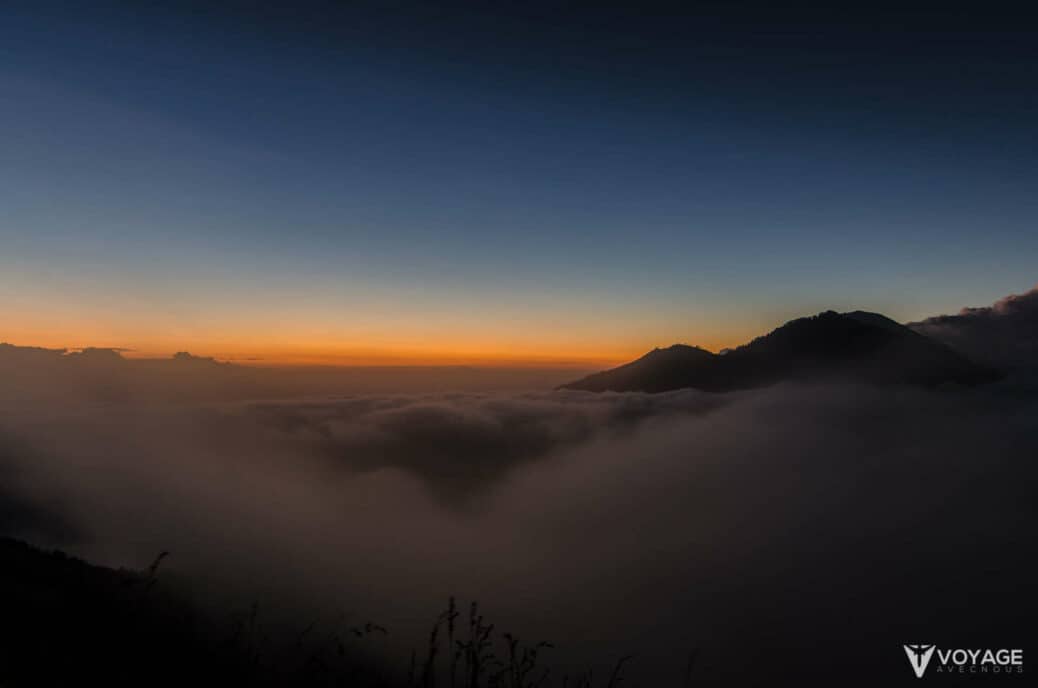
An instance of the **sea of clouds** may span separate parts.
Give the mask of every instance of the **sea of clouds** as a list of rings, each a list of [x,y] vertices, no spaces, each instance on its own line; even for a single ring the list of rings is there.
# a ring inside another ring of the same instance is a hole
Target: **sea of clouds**
[[[1023,646],[1035,613],[1038,407],[1034,376],[1016,371],[1000,383],[974,388],[918,389],[841,384],[785,385],[727,395],[687,390],[655,395],[538,390],[326,394],[324,388],[278,396],[184,395],[184,377],[222,375],[207,362],[124,392],[103,371],[85,378],[38,372],[0,390],[0,524],[4,533],[113,566],[144,568],[161,551],[170,551],[163,574],[216,608],[259,602],[270,623],[295,628],[332,616],[374,621],[391,628],[391,653],[419,644],[448,595],[478,600],[491,620],[529,640],[552,640],[559,669],[607,665],[625,654],[629,679],[678,685],[692,650],[699,683],[754,683],[775,675],[839,675],[846,684],[904,672],[901,644],[909,642]],[[985,314],[939,323],[974,330],[975,318]],[[175,380],[177,393],[163,394],[163,380]]]
[[[634,654],[628,670],[635,676],[681,675],[688,652],[698,647],[704,681],[799,661],[804,651],[834,633],[894,644],[968,617],[972,632],[1010,628],[1033,607],[1026,595],[1034,576],[1034,457],[1038,455],[1038,400],[997,387],[932,391],[843,386],[782,386],[722,396],[690,390],[659,395],[558,392],[365,395],[339,398],[176,404],[51,403],[22,407],[0,420],[6,532],[112,565],[145,567],[159,551],[168,550],[170,571],[221,603],[260,600],[289,618],[342,612],[391,627],[402,643],[417,643],[448,595],[479,600],[495,621],[526,637],[555,641],[558,661],[576,666]]]

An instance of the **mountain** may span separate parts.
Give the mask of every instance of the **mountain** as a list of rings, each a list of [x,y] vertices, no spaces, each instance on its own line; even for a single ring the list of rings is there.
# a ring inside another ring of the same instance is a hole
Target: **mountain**
[[[789,380],[846,380],[882,384],[908,384],[929,386],[947,383],[973,385],[998,379],[996,370],[976,364],[942,344],[879,314],[861,311],[842,313],[827,311],[817,315],[793,320],[769,333],[735,349],[715,354],[700,348],[681,344],[654,350],[633,362],[568,383],[560,388],[590,391],[638,391],[654,393],[683,388],[693,388],[715,392],[754,388]]]

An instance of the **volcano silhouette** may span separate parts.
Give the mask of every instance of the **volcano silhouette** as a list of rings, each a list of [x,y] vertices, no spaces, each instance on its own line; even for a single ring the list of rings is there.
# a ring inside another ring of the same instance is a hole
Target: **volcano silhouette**
[[[654,350],[634,361],[566,384],[559,388],[598,392],[609,391],[637,391],[653,393],[688,388],[718,392],[759,387],[786,381],[841,380],[880,384],[901,384],[931,386],[947,383],[974,385],[999,379],[999,371],[973,362],[939,342],[916,332],[880,314],[861,311],[845,313],[827,311],[817,315],[793,320],[743,346],[717,354],[698,347],[681,344]]]

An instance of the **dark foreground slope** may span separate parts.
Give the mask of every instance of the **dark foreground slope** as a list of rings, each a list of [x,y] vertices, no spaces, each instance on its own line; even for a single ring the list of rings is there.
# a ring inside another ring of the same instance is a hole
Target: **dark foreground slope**
[[[216,685],[295,686],[329,685],[390,686],[375,666],[337,641],[327,649],[311,640],[277,648],[257,628],[254,609],[218,621],[207,617],[182,597],[169,591],[156,575],[160,560],[147,572],[107,569],[55,552],[44,552],[14,539],[0,538],[0,686],[66,686],[99,683],[108,686],[150,685],[159,686]]]
[[[828,311],[815,316],[794,320],[747,344],[722,354],[715,354],[696,347],[680,345],[654,350],[636,361],[568,383],[562,388],[590,391],[628,391],[657,392],[688,388],[719,392],[759,387],[784,381],[840,380],[884,384],[906,384],[930,386],[948,383],[972,385],[990,381],[999,377],[994,370],[972,362],[944,345],[878,314],[859,311],[844,314]]]
[[[331,625],[317,619],[298,625],[261,620],[257,603],[242,611],[215,615],[195,605],[156,575],[166,553],[159,556],[147,571],[112,570],[55,552],[46,552],[18,540],[0,536],[0,688],[85,685],[174,687],[213,686],[396,688],[452,684],[459,688],[526,688],[556,686],[588,688],[599,685],[587,671],[555,675],[537,657],[550,643],[526,643],[487,622],[475,601],[463,609],[451,597],[447,608],[431,619],[431,635],[425,647],[411,649],[409,664],[389,647],[397,641],[389,629],[370,621],[346,626],[342,614]],[[614,682],[621,677],[622,663],[615,665]]]

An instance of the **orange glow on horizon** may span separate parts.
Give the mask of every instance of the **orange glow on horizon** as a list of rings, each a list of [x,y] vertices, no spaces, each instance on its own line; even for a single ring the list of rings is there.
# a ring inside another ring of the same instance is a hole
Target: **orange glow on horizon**
[[[76,349],[91,347],[118,349],[128,358],[167,358],[180,351],[250,366],[471,366],[565,368],[606,368],[636,359],[654,348],[683,342],[714,351],[740,344],[775,326],[772,313],[762,312],[735,315],[725,309],[665,304],[635,308],[625,304],[569,303],[529,303],[522,300],[485,304],[432,299],[427,304],[415,297],[398,301],[376,294],[369,300],[331,304],[325,296],[279,292],[274,299],[259,291],[247,295],[215,291],[212,300],[162,291],[141,294],[125,288],[81,293],[71,287],[62,291],[29,281],[30,287],[0,307],[0,340],[27,346]]]
[[[241,365],[262,367],[299,366],[457,366],[531,368],[605,368],[631,361],[657,346],[664,347],[677,342],[650,342],[607,349],[594,349],[577,345],[565,347],[554,345],[539,346],[527,343],[517,346],[495,343],[475,346],[470,342],[453,346],[443,341],[424,345],[362,345],[330,342],[314,343],[284,341],[261,343],[257,341],[233,342],[220,338],[209,341],[194,338],[181,342],[156,340],[130,341],[103,336],[35,336],[17,336],[3,340],[15,345],[74,350],[90,347],[119,349],[124,357],[131,359],[167,358],[180,351]],[[697,344],[716,352],[725,345],[709,346]]]
[[[318,317],[296,318],[290,315],[259,321],[209,318],[167,319],[154,313],[143,314],[107,313],[101,315],[65,308],[62,313],[27,308],[8,315],[0,340],[17,345],[76,350],[88,347],[120,349],[127,358],[167,358],[180,351],[243,365],[267,367],[282,366],[474,366],[528,368],[607,368],[636,359],[652,349],[678,343],[694,344],[712,351],[744,343],[762,330],[755,323],[726,321],[720,328],[686,323],[681,328],[649,322],[620,329],[596,318],[555,327],[555,321],[524,323],[509,318],[434,322],[422,321],[374,323],[363,322],[337,323]]]

